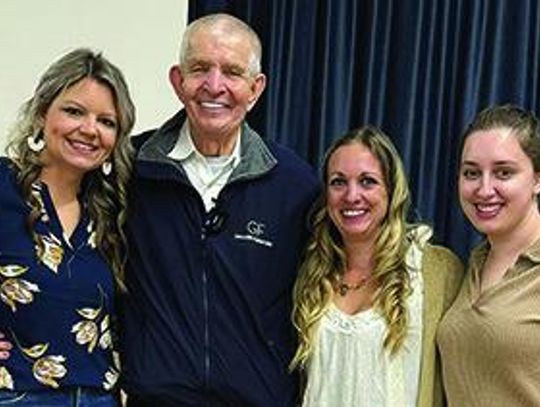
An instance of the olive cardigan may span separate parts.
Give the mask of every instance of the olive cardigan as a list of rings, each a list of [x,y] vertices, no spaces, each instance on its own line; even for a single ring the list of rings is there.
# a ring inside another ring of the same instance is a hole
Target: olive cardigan
[[[463,265],[457,256],[447,249],[441,246],[426,245],[422,269],[424,289],[422,354],[419,391],[417,407],[435,407],[446,406],[442,385],[441,368],[438,352],[436,348],[436,335],[438,323],[452,303],[459,290],[463,276]]]

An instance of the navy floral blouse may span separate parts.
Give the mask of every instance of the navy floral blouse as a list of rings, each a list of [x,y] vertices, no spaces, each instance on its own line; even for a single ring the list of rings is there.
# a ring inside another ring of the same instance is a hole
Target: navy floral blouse
[[[114,313],[113,292],[113,276],[108,266],[97,250],[92,222],[84,211],[79,223],[69,239],[65,237],[46,185],[40,181],[33,184],[33,193],[40,204],[40,216],[34,226],[33,235],[27,231],[26,224],[31,207],[21,197],[14,172],[7,158],[0,158],[0,329],[14,345],[9,359],[0,363],[0,389],[21,390],[37,390],[75,386],[95,387],[109,390],[113,388],[118,378],[118,371],[113,362],[111,336],[111,317]]]

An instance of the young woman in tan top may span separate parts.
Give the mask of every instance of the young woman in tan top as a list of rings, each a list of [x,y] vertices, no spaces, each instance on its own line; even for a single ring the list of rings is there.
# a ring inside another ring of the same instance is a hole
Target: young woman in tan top
[[[442,359],[444,386],[450,406],[540,406],[540,370],[537,359],[540,349],[540,215],[538,204],[540,189],[540,130],[538,120],[530,113],[513,106],[506,105],[490,108],[480,113],[465,132],[461,156],[459,183],[459,198],[464,213],[478,231],[486,235],[486,241],[473,250],[469,263],[469,269],[459,295],[439,326],[438,341]]]

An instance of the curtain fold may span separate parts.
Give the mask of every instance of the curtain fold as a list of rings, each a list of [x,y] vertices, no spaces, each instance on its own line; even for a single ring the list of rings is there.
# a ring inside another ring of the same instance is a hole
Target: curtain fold
[[[267,91],[247,120],[264,136],[289,146],[315,166],[319,166],[325,150],[333,140],[349,129],[368,123],[380,126],[394,141],[403,158],[409,178],[413,197],[412,220],[426,222],[434,226],[436,240],[451,247],[464,258],[479,238],[463,217],[457,201],[457,174],[460,137],[466,125],[480,109],[493,104],[514,103],[540,114],[540,6],[538,0],[275,0],[189,0],[189,20],[214,12],[228,12],[246,21],[257,31],[263,43],[263,68],[269,79]]]

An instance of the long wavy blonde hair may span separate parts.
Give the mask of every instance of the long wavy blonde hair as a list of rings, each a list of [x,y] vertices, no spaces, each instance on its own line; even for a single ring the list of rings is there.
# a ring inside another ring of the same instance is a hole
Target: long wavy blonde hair
[[[126,247],[126,239],[123,229],[126,219],[127,191],[132,165],[132,149],[129,136],[135,120],[135,109],[130,96],[127,84],[120,70],[100,54],[85,48],[80,48],[67,53],[52,64],[41,77],[33,95],[21,108],[18,120],[12,130],[6,152],[16,167],[18,180],[22,194],[32,208],[28,221],[30,231],[39,214],[39,205],[36,198],[31,192],[33,183],[39,178],[43,165],[39,153],[32,151],[28,146],[27,141],[28,137],[43,138],[42,122],[50,106],[59,94],[83,79],[90,78],[108,87],[114,96],[114,100],[118,115],[118,129],[116,143],[110,158],[114,171],[108,176],[104,176],[99,168],[85,174],[83,183],[87,199],[85,203],[95,227],[97,248],[110,266],[120,288],[124,288],[123,281]]]
[[[324,187],[323,193],[313,208],[312,224],[313,232],[307,246],[294,289],[293,323],[299,335],[299,345],[291,364],[291,369],[304,366],[313,351],[314,336],[317,326],[333,296],[334,287],[339,275],[346,270],[346,258],[341,237],[330,218],[326,207],[326,192],[328,180],[328,164],[331,157],[340,147],[356,143],[366,146],[374,155],[381,165],[389,198],[389,204],[387,214],[382,222],[375,246],[373,275],[379,287],[374,300],[374,306],[385,319],[387,326],[383,347],[392,354],[400,349],[407,334],[408,318],[406,299],[410,292],[410,285],[405,263],[406,239],[407,226],[406,219],[410,199],[408,184],[401,159],[390,139],[380,130],[370,125],[349,132],[332,144],[325,156],[322,171]]]

